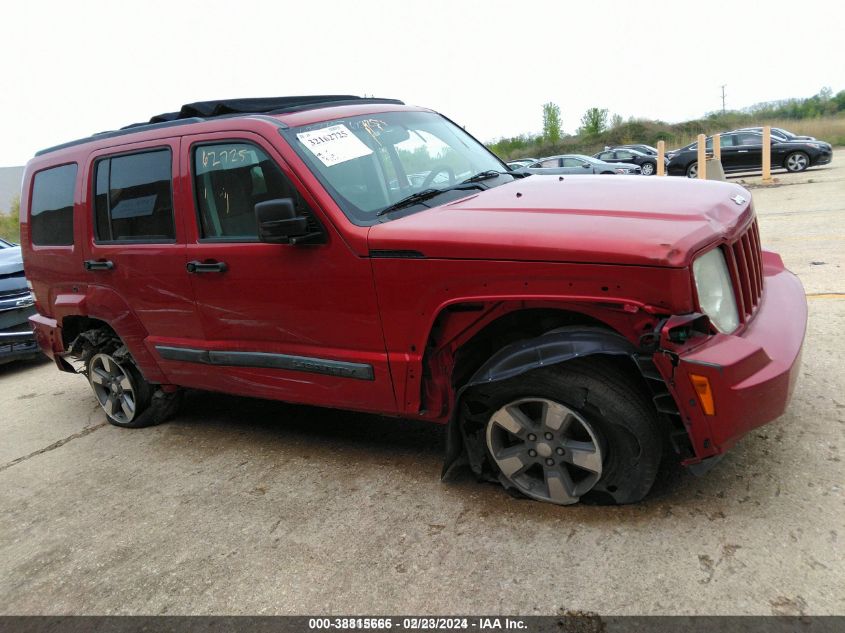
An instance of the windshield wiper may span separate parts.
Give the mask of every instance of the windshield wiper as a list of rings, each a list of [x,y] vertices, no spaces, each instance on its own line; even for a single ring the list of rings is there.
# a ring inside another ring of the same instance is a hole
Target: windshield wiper
[[[383,209],[377,213],[376,217],[380,217],[393,211],[430,199],[441,193],[462,189],[464,185],[468,185],[481,181],[494,178],[502,175],[519,176],[515,174],[507,172],[501,172],[494,170],[485,170],[468,178],[457,184],[442,189],[432,188],[428,188],[412,194]],[[466,187],[469,189],[479,187]]]
[[[388,213],[411,205],[431,198],[444,191],[443,189],[432,188],[428,188],[412,194],[383,209],[377,213],[376,217],[380,217]]]
[[[461,184],[466,184],[490,179],[495,178],[501,175],[513,175],[508,172],[502,172],[494,170],[485,170],[474,175],[464,180],[463,180]]]

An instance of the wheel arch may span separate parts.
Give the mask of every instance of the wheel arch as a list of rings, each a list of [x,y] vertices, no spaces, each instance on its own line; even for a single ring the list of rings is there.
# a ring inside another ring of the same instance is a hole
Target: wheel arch
[[[451,383],[455,390],[453,405],[448,419],[446,455],[442,474],[445,478],[453,465],[457,465],[464,454],[464,438],[461,413],[464,393],[473,386],[505,380],[536,369],[598,354],[617,359],[621,369],[632,376],[642,386],[644,393],[650,395],[649,386],[637,358],[638,348],[613,325],[586,312],[568,308],[524,307],[511,311],[491,320],[482,327],[457,351],[452,368]],[[496,345],[498,333],[504,330],[515,338],[503,345]],[[535,324],[535,331],[521,332],[512,324]],[[438,363],[430,357],[424,372],[430,379],[433,373],[430,365]]]
[[[150,383],[164,383],[168,382],[157,361],[144,344],[148,333],[139,319],[122,297],[111,289],[100,286],[89,286],[85,294],[76,294],[57,298],[56,307],[56,316],[61,326],[63,346],[66,351],[75,338],[85,330],[106,327],[118,337],[126,345],[143,377]]]

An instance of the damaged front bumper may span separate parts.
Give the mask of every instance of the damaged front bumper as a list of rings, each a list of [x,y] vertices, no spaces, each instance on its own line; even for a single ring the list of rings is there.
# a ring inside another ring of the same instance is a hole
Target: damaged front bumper
[[[800,361],[807,320],[807,304],[804,290],[799,279],[785,268],[779,256],[770,252],[763,252],[764,291],[758,311],[748,324],[733,334],[715,334],[699,344],[700,336],[678,345],[668,340],[661,341],[661,351],[654,355],[654,361],[676,402],[691,442],[694,456],[684,460],[684,465],[695,465],[724,452],[750,431],[779,417],[786,410],[800,370]],[[691,379],[692,375],[705,377],[709,383],[715,408],[711,416],[706,413]]]

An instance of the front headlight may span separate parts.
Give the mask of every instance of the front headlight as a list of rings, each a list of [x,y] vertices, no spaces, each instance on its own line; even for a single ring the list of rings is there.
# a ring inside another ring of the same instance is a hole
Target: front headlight
[[[693,261],[693,272],[700,308],[710,319],[717,329],[724,333],[731,333],[739,326],[739,319],[735,297],[724,254],[720,248],[715,248]]]

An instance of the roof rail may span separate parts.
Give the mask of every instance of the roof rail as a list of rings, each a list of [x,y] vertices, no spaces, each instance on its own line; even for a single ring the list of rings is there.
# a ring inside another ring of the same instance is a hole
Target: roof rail
[[[282,97],[231,99],[199,102],[183,105],[178,112],[165,113],[154,116],[148,122],[134,123],[113,131],[106,131],[37,151],[35,156],[40,156],[51,152],[96,140],[117,137],[137,132],[201,122],[208,119],[256,114],[279,114],[338,105],[371,104],[388,104],[405,105],[402,101],[394,99],[357,97],[353,95],[314,95]]]

